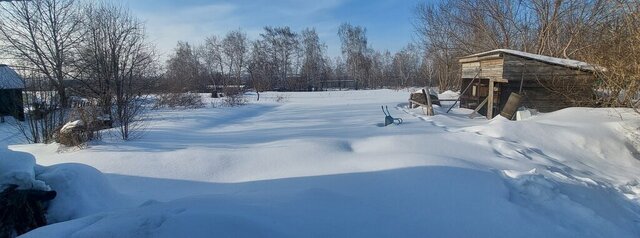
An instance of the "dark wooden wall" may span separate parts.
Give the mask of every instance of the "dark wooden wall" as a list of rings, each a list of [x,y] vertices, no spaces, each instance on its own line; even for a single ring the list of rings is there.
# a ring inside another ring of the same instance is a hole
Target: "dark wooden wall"
[[[557,65],[550,64],[507,54],[503,54],[504,62],[503,78],[509,81],[505,84],[500,84],[501,89],[500,102],[505,103],[511,92],[519,93],[522,84],[522,94],[523,98],[522,105],[530,108],[534,108],[542,112],[549,112],[573,106],[592,106],[594,95],[593,90],[596,79],[594,73]]]
[[[0,89],[0,116],[13,116],[20,120],[24,120],[24,109],[22,95],[22,89]]]
[[[495,110],[500,111],[503,107],[512,92],[519,93],[523,96],[521,105],[530,108],[534,108],[542,112],[549,112],[573,106],[593,106],[594,92],[593,90],[596,82],[596,77],[592,72],[556,65],[505,53],[496,53],[496,54],[459,60],[462,64],[462,78],[461,93],[474,78],[493,80],[498,94],[494,96]],[[470,89],[461,96],[461,107],[475,109],[478,101],[484,97],[471,97],[472,89]],[[481,83],[478,88],[483,88]],[[487,112],[483,107],[482,112]]]
[[[484,99],[488,97],[489,91],[489,79],[477,79],[463,78],[462,81],[463,89],[467,87],[467,85],[471,84],[468,90],[461,95],[460,100],[460,104],[462,108],[474,109],[479,106]],[[487,110],[487,103],[477,112],[480,114],[486,116]]]

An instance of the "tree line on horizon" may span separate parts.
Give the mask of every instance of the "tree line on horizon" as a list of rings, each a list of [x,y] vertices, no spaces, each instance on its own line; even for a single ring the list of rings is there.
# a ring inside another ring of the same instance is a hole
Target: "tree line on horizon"
[[[327,45],[321,41],[315,29],[309,27],[297,33],[289,27],[265,27],[256,40],[250,40],[242,30],[234,30],[223,36],[213,35],[206,38],[203,43],[197,45],[182,41],[178,43],[166,63],[166,73],[162,87],[180,91],[197,91],[212,86],[220,86],[245,84],[259,92],[270,90],[303,91],[322,90],[324,81],[353,81],[352,87],[359,89],[369,89],[391,87],[423,86],[428,73],[419,49],[415,44],[411,43],[398,52],[379,51],[369,47],[365,28],[345,23],[339,27],[338,35],[341,41],[342,55],[334,58],[327,56]]]

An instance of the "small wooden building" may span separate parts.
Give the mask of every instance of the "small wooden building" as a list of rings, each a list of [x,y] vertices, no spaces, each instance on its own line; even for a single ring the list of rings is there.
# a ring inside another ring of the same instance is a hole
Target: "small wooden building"
[[[460,104],[462,108],[476,109],[487,98],[487,102],[478,113],[492,118],[502,110],[509,96],[513,92],[522,95],[521,106],[536,109],[541,112],[549,112],[572,106],[589,106],[595,94],[593,88],[596,78],[594,71],[596,67],[580,61],[556,58],[507,49],[499,49],[463,57],[459,61],[462,65],[462,76]]]
[[[24,89],[24,82],[20,76],[12,69],[9,66],[0,64],[0,117],[8,116],[12,116],[19,120],[24,120],[24,113],[23,98],[22,93]]]

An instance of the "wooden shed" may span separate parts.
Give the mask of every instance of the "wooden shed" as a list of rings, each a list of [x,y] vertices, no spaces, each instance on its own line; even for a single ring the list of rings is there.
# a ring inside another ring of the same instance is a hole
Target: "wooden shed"
[[[463,57],[459,61],[462,67],[462,76],[460,104],[462,108],[476,109],[487,98],[486,104],[480,109],[479,113],[491,119],[502,110],[509,96],[513,92],[522,95],[521,106],[536,109],[541,112],[549,112],[573,106],[588,106],[593,100],[595,94],[593,88],[596,78],[594,72],[597,68],[587,63],[574,60],[557,58],[506,49],[499,49]]]
[[[12,116],[19,120],[24,120],[24,113],[23,98],[22,93],[24,89],[24,82],[20,76],[12,69],[9,66],[0,64],[0,117],[8,116]]]

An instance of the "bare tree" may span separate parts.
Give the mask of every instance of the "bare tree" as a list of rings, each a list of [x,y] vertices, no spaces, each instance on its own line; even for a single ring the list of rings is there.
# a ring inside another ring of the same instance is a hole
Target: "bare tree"
[[[301,34],[302,40],[303,60],[301,72],[306,87],[318,87],[318,81],[325,77],[327,72],[326,68],[327,66],[325,54],[326,48],[325,44],[321,43],[318,35],[315,29],[307,29],[303,30]]]
[[[370,88],[376,88],[383,87],[390,79],[385,77],[385,71],[386,67],[383,53],[378,51],[374,51],[370,56],[371,60],[371,68],[369,76],[369,82],[371,83]]]
[[[607,70],[596,71],[597,76],[601,79],[598,90],[599,92],[599,100],[603,106],[624,107],[632,108],[638,113],[640,113],[640,2],[634,1],[619,0],[617,1],[612,1],[616,8],[616,14],[609,14],[614,17],[609,21],[600,24],[593,27],[593,37],[590,39],[601,39],[601,44],[594,44],[588,48],[588,53],[584,53],[582,57]]]
[[[418,86],[418,82],[420,63],[421,59],[418,53],[417,47],[412,44],[410,44],[399,52],[394,55],[393,62],[394,72],[398,79],[396,83],[398,87]]]
[[[38,77],[43,77],[39,73],[27,70],[24,76],[28,77],[24,94],[24,104],[29,110],[25,122],[21,122],[14,120],[13,125],[24,137],[30,143],[50,143],[54,141],[54,135],[56,131],[64,122],[62,119],[64,118],[65,110],[60,110],[59,100],[55,91],[47,90],[49,86],[46,80]]]
[[[346,58],[346,62],[348,69],[349,76],[353,79],[357,81],[357,84],[364,84],[365,88],[370,85],[367,85],[368,75],[371,63],[368,57],[369,51],[366,34],[366,30],[364,27],[356,26],[347,23],[343,23],[339,28],[338,35],[340,38],[342,45],[341,49],[344,57]]]
[[[459,88],[460,80],[457,73],[459,67],[456,58],[464,54],[461,49],[456,47],[456,41],[464,37],[453,33],[455,28],[448,20],[450,12],[451,6],[447,4],[439,5],[423,4],[418,6],[416,13],[417,17],[417,21],[415,25],[417,34],[419,35],[420,42],[424,52],[433,61],[436,71],[436,77],[440,90],[454,89]]]
[[[272,57],[270,56],[268,47],[266,42],[262,41],[254,41],[252,44],[252,49],[250,58],[248,63],[247,70],[250,76],[250,82],[253,87],[256,91],[257,95],[257,99],[259,102],[261,92],[271,89],[271,84],[277,76],[277,69],[275,66],[275,62],[272,62]]]
[[[222,51],[225,58],[224,62],[227,67],[228,74],[227,78],[235,84],[240,86],[242,75],[246,67],[247,56],[249,47],[248,46],[248,42],[246,34],[240,31],[230,31],[225,37],[222,42]]]
[[[14,1],[0,5],[2,16],[0,20],[0,37],[6,47],[6,53],[27,66],[32,68],[56,90],[60,107],[68,108],[68,98],[64,81],[70,78],[71,72],[72,53],[79,42],[80,21],[78,3],[74,0],[33,0],[31,1]]]
[[[275,81],[270,83],[273,87],[282,88],[286,88],[290,87],[288,80],[298,70],[293,63],[295,59],[301,55],[299,54],[300,48],[300,44],[297,33],[293,32],[289,27],[264,27],[265,32],[261,34],[260,33],[262,45],[267,51],[271,62],[275,65],[277,74]]]
[[[35,143],[52,143],[55,130],[65,122],[66,110],[69,105],[65,81],[73,76],[72,72],[73,52],[79,42],[80,21],[78,3],[73,0],[34,0],[32,1],[17,1],[0,4],[0,40],[3,45],[3,53],[11,58],[17,64],[24,68],[25,76],[29,79],[25,96],[25,104],[30,110],[26,123],[17,123],[17,127],[24,134],[28,141]]]
[[[416,11],[416,20],[415,27],[424,51],[432,61],[441,90],[459,88],[459,65],[456,58],[470,54],[500,48],[506,48],[558,57],[581,59],[582,53],[601,43],[599,36],[592,34],[597,26],[610,21],[609,17],[617,15],[613,1],[601,0],[506,0],[502,1],[488,0],[454,0],[435,3],[426,3],[419,5]]]
[[[142,125],[143,106],[141,100],[143,96],[142,92],[145,85],[143,79],[149,76],[152,72],[154,61],[154,52],[152,46],[147,42],[143,23],[132,15],[128,10],[120,6],[107,3],[95,3],[86,7],[84,13],[85,20],[83,26],[87,30],[80,52],[83,74],[89,76],[90,80],[95,80],[100,83],[93,84],[89,83],[85,85],[100,85],[90,90],[98,93],[99,98],[103,100],[105,110],[109,110],[119,130],[120,137],[125,140],[131,139]]]
[[[167,84],[168,90],[172,93],[201,90],[206,87],[207,80],[202,73],[204,67],[199,60],[198,56],[189,42],[178,42],[173,54],[167,61],[167,70],[165,76],[165,83]]]
[[[216,87],[220,85],[225,85],[224,77],[226,77],[225,70],[225,65],[221,40],[215,35],[211,35],[205,39],[205,43],[199,48],[199,52],[198,56],[200,57],[209,80],[213,87]]]

